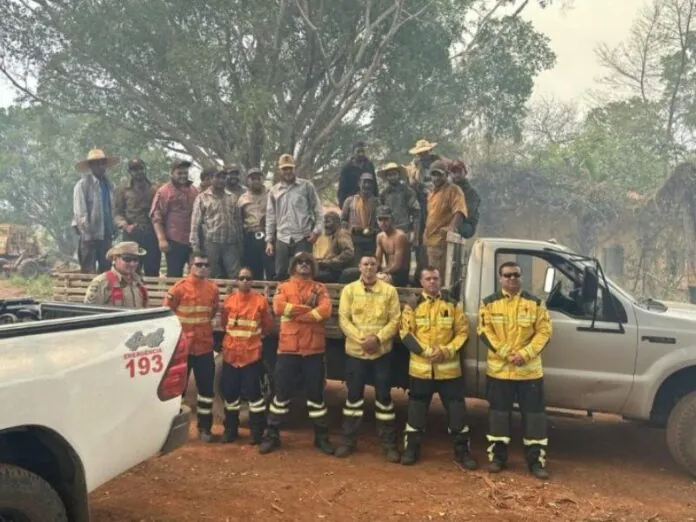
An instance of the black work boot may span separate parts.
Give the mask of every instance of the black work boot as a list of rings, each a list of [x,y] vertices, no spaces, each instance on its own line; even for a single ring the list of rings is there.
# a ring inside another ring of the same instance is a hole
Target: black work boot
[[[489,472],[495,474],[499,473],[505,469],[505,463],[499,460],[494,459],[494,460],[490,462],[488,469]]]
[[[489,440],[490,444],[487,451],[489,463],[488,470],[491,473],[499,473],[505,469],[507,458],[507,444],[501,441],[491,441]]]
[[[340,445],[336,450],[335,455],[339,458],[346,458],[356,451],[357,445],[357,438],[362,419],[362,417],[354,416],[348,416],[344,414],[342,425],[342,441]]]
[[[320,450],[323,453],[327,455],[334,455],[335,450],[329,439],[328,431],[328,427],[319,426],[315,426],[315,431],[314,446]]]
[[[226,443],[231,443],[235,441],[238,437],[238,427],[239,411],[227,411],[225,415],[224,427],[224,431],[221,438],[221,442]]]
[[[413,465],[419,460],[420,456],[421,432],[407,432],[405,436],[405,444],[404,451],[401,457],[401,465]]]
[[[260,445],[259,446],[259,454],[268,454],[280,448],[281,444],[279,430],[274,427],[268,427]]]
[[[260,445],[263,440],[263,435],[266,423],[265,418],[265,414],[261,413],[251,413],[249,423],[250,423],[251,443],[253,445]]]
[[[468,434],[464,434],[460,433],[453,436],[453,443],[455,460],[463,467],[468,470],[475,470],[477,467],[477,461],[471,457],[470,450],[469,439]]]
[[[378,435],[381,444],[382,450],[386,460],[391,463],[399,463],[401,458],[398,448],[396,432],[396,429],[393,422],[378,421],[377,425]]]
[[[335,456],[339,458],[347,458],[355,452],[356,446],[347,441],[343,441],[341,445],[338,446],[335,451]]]

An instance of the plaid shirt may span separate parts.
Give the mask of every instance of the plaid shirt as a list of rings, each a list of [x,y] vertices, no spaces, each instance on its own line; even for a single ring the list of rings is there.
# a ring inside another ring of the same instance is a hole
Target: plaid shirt
[[[211,187],[198,196],[194,203],[192,216],[190,242],[194,250],[202,249],[204,242],[208,242],[224,244],[242,244],[242,222],[240,209],[238,205],[238,197],[227,190],[221,195],[216,195]]]

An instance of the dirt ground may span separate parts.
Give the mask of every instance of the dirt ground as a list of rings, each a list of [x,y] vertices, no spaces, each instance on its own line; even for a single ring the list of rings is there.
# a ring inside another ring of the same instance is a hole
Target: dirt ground
[[[192,428],[189,444],[174,453],[148,461],[93,492],[91,499],[94,522],[284,520],[302,521],[317,520],[346,521],[437,520],[517,521],[536,520],[628,521],[696,521],[696,483],[680,471],[669,455],[662,430],[625,422],[613,416],[550,417],[550,481],[545,483],[529,477],[522,463],[519,418],[515,422],[516,450],[511,453],[510,471],[494,477],[483,471],[465,472],[453,462],[443,409],[438,402],[433,403],[421,463],[409,468],[385,462],[379,452],[373,415],[366,415],[357,453],[345,460],[324,456],[312,447],[311,427],[300,399],[293,404],[293,420],[283,434],[283,448],[274,454],[262,456],[248,442],[248,431],[242,428],[240,441],[228,445],[199,443]],[[481,463],[485,460],[486,403],[469,401],[473,432],[472,450]],[[334,435],[338,432],[344,389],[340,383],[331,383],[327,392]],[[399,426],[405,422],[406,400],[402,392],[395,392]]]
[[[380,455],[373,414],[366,415],[357,453],[345,460],[324,456],[312,447],[311,427],[300,399],[293,404],[293,420],[283,433],[283,448],[274,454],[262,456],[248,442],[248,431],[242,427],[240,441],[229,445],[199,443],[192,427],[189,443],[174,453],[148,461],[99,488],[91,496],[93,522],[173,522],[259,520],[308,521],[385,521],[456,520],[497,521],[558,520],[603,522],[616,521],[696,521],[696,482],[681,472],[668,453],[663,430],[626,422],[612,416],[550,417],[549,483],[530,478],[522,462],[519,417],[515,423],[515,443],[508,472],[493,477],[483,470],[467,473],[454,464],[442,406],[437,401],[432,406],[421,462],[411,468],[387,463]],[[486,403],[468,400],[472,423],[474,456],[485,466]],[[330,383],[327,393],[334,442],[338,442],[341,406],[346,397],[342,383]],[[407,402],[402,392],[394,391],[398,424],[403,427]],[[0,280],[0,297],[19,297],[24,292]]]

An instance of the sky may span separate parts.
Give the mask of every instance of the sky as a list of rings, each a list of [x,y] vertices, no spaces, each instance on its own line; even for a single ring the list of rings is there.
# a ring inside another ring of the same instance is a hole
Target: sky
[[[530,3],[523,16],[551,39],[551,47],[557,55],[557,64],[553,70],[542,73],[536,81],[533,99],[541,97],[554,97],[564,101],[575,101],[582,105],[587,102],[587,91],[601,89],[602,85],[598,82],[603,72],[594,55],[594,50],[599,43],[605,42],[611,46],[615,46],[627,37],[631,23],[647,0],[565,0],[567,7],[560,7],[564,0],[555,0],[554,4],[542,9],[537,2]],[[8,106],[12,101],[13,93],[6,81],[0,78],[0,106]]]

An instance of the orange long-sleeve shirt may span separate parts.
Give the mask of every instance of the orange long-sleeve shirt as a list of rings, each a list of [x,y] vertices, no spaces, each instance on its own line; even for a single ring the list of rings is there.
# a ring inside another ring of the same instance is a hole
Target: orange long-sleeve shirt
[[[262,336],[270,334],[274,327],[274,322],[267,299],[263,295],[253,292],[242,293],[238,291],[226,297],[221,312],[221,325],[225,333],[223,344],[223,360],[235,367],[245,367],[261,359],[262,355]]]
[[[213,351],[214,343],[212,321],[217,312],[219,304],[219,290],[215,283],[207,279],[196,278],[191,275],[177,282],[170,289],[164,299],[163,306],[167,306],[175,312],[181,322],[183,332],[189,344],[189,354],[194,355],[201,355]]]
[[[305,356],[325,352],[325,321],[331,316],[332,304],[325,285],[311,280],[303,280],[294,277],[279,285],[273,300],[273,309],[275,314],[281,318],[278,353],[295,354]]]

